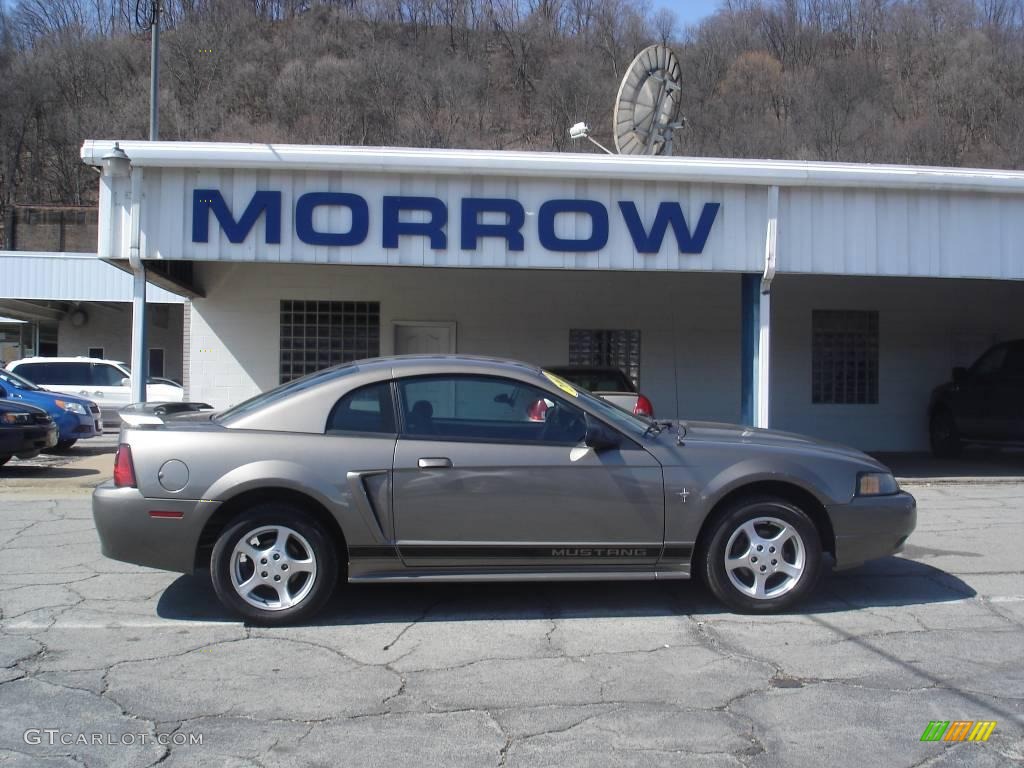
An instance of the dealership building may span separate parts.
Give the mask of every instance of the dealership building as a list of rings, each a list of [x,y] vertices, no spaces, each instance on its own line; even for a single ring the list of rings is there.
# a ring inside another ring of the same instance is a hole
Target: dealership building
[[[508,357],[545,365],[615,365],[630,373],[661,417],[741,422],[821,436],[873,451],[926,449],[929,392],[996,341],[1024,336],[1024,172],[798,162],[511,152],[158,142],[88,141],[82,148],[83,161],[101,169],[98,257],[120,264],[143,264],[150,281],[190,297],[184,316],[184,378],[189,398],[222,407],[329,364],[378,355],[442,351]]]

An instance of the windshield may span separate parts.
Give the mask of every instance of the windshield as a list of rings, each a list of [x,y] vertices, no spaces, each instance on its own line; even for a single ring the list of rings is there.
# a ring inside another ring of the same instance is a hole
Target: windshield
[[[543,371],[545,375],[564,391],[571,394],[575,392],[576,398],[618,429],[634,437],[643,437],[647,435],[651,422],[636,416],[591,393],[587,390],[578,386],[562,385],[558,383],[559,377],[547,371]]]
[[[240,417],[251,413],[296,393],[321,383],[325,379],[356,372],[360,369],[355,364],[344,364],[321,370],[293,380],[268,391],[257,395],[223,412],[214,418],[215,422],[227,424]]]
[[[12,386],[28,390],[41,390],[41,388],[28,380],[11,371],[0,369],[0,380]]]

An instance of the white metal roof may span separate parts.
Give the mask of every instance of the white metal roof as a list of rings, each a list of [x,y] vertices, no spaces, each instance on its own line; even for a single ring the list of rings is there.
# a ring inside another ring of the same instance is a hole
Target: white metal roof
[[[393,174],[440,174],[464,176],[504,176],[763,185],[1016,193],[1024,194],[1024,171],[793,161],[673,157],[647,157],[600,154],[502,151],[193,142],[119,141],[120,146],[138,167],[320,171],[356,171]],[[113,148],[114,140],[86,140],[80,154],[85,163],[101,167],[103,156]]]
[[[132,297],[132,275],[99,259],[97,254],[12,251],[0,251],[0,299],[63,301],[130,302]],[[147,300],[156,303],[184,303],[186,299],[151,284],[147,288]]]

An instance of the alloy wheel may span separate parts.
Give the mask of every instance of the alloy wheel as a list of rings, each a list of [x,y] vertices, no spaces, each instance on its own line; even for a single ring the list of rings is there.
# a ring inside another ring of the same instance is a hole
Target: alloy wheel
[[[803,540],[793,525],[774,517],[759,517],[744,522],[731,535],[725,547],[724,566],[730,583],[742,594],[758,600],[771,600],[787,593],[796,587],[804,573],[807,561],[806,549]]]
[[[294,607],[303,601],[312,591],[317,575],[317,562],[313,548],[303,536],[289,527],[278,525],[266,525],[249,531],[238,542],[231,553],[230,568],[231,583],[239,597],[251,606],[267,611],[279,611]]]

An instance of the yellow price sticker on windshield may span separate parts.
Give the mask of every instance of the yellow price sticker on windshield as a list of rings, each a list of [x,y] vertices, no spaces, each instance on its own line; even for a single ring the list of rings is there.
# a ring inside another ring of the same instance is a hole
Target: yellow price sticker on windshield
[[[542,374],[560,389],[573,397],[578,397],[578,392],[570,383],[559,377],[544,370]]]

